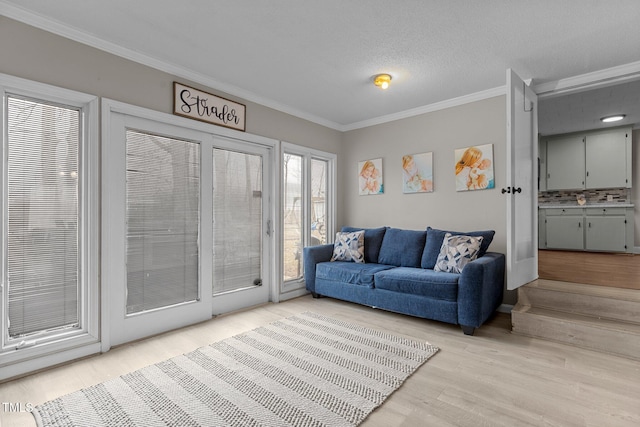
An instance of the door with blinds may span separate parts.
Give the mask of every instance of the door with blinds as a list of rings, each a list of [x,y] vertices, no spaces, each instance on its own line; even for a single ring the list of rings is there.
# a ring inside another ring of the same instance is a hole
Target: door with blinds
[[[201,162],[204,141],[208,138],[207,134],[122,114],[111,114],[109,141],[103,140],[103,255],[102,281],[109,301],[109,313],[103,324],[103,336],[109,336],[109,347],[211,318],[211,300],[202,290],[201,236],[203,225],[201,217],[203,187]]]
[[[267,220],[269,176],[266,172],[270,164],[270,149],[252,144],[222,137],[215,137],[212,153],[212,233],[213,249],[212,258],[213,266],[212,279],[213,313],[218,314],[262,303],[269,300],[269,289],[270,265],[264,255],[269,253],[268,238],[272,233],[271,222]]]
[[[270,149],[240,140],[216,137],[208,133],[163,122],[122,114],[111,113],[109,146],[103,148],[103,286],[107,286],[110,304],[109,315],[102,327],[109,328],[110,346],[119,344],[209,319],[213,315],[266,302],[269,298],[268,270],[264,261],[269,255],[269,246],[265,241],[268,196],[265,192],[265,165],[269,165]]]

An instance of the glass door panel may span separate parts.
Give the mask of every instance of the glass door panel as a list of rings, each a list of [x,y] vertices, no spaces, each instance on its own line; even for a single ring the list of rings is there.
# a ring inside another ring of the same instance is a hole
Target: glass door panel
[[[283,265],[284,281],[300,279],[303,273],[302,264],[303,232],[303,174],[302,176],[303,157],[299,155],[285,153],[283,158],[284,168],[284,193],[283,198],[284,202],[283,217],[284,228],[283,243]]]
[[[328,164],[327,160],[313,159],[311,161],[311,238],[309,244],[313,246],[327,243],[327,236],[326,236],[328,212],[327,187],[328,176],[327,175]]]
[[[262,235],[263,227],[262,176],[263,172],[262,156],[258,155],[214,148],[213,155],[213,295],[262,285]]]
[[[198,296],[198,260],[200,147],[198,143],[127,130],[126,205],[127,241],[127,296],[126,311],[128,315],[196,300]]]
[[[271,148],[216,135],[213,139],[211,179],[211,236],[212,244],[211,259],[212,267],[211,290],[213,299],[212,310],[213,315],[232,311],[268,302],[270,298],[271,280],[271,223],[269,219],[270,209],[270,182]]]

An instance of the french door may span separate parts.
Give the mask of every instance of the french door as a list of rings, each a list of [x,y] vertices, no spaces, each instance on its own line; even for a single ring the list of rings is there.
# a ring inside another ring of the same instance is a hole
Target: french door
[[[112,113],[109,119],[109,136],[103,151],[103,286],[107,286],[108,313],[103,324],[103,333],[110,338],[105,348],[205,320],[211,316],[268,301],[271,282],[268,259],[271,252],[268,233],[269,191],[270,148],[233,138],[215,136],[207,132],[128,114]]]
[[[537,225],[537,159],[538,155],[537,134],[537,95],[516,73],[507,69],[507,180],[508,186],[505,190],[507,198],[507,288],[512,290],[538,278],[537,238],[538,234]]]
[[[269,237],[272,233],[270,221],[263,219],[268,211],[270,178],[267,172],[271,163],[270,149],[227,138],[214,137],[212,153],[213,165],[212,178],[213,186],[212,190],[213,212],[212,218],[213,232],[213,278],[212,282],[213,314],[218,314],[262,303],[269,300],[269,282],[271,262],[264,255],[269,253]]]

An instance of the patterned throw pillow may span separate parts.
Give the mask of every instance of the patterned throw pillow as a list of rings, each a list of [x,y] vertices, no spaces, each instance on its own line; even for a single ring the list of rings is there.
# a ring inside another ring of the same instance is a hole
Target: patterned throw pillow
[[[340,232],[336,233],[336,236],[333,253],[331,261],[352,261],[358,263],[364,263],[364,230],[352,232]]]
[[[477,258],[483,238],[479,235],[478,237],[462,235],[453,235],[450,233],[446,233],[436,263],[434,267],[434,271],[441,271],[453,273],[461,273],[465,265]]]

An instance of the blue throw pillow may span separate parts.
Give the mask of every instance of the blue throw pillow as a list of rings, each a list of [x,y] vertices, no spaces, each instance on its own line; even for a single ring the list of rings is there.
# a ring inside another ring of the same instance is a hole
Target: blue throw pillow
[[[421,267],[427,269],[433,269],[436,264],[446,233],[450,233],[453,235],[464,235],[477,237],[479,236],[483,238],[477,257],[481,257],[486,253],[495,233],[495,230],[489,230],[466,232],[451,231],[435,229],[427,226],[427,233],[426,242],[422,256],[421,263]]]
[[[421,263],[421,258],[424,250],[426,235],[426,231],[408,230],[389,228],[386,232],[383,239],[378,260],[379,264],[383,264],[406,267],[420,267]]]
[[[359,228],[344,226],[341,231],[344,232],[351,232],[364,230],[364,259],[366,263],[378,263],[380,249],[387,227],[371,228]]]

